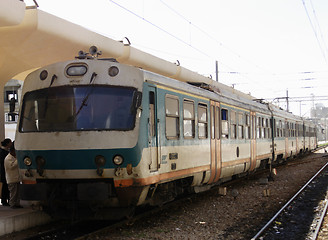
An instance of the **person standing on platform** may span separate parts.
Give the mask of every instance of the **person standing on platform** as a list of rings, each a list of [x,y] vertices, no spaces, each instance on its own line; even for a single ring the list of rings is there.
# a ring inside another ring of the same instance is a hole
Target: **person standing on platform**
[[[6,157],[4,162],[5,164],[6,179],[8,184],[8,186],[10,193],[10,197],[9,204],[11,208],[23,208],[20,204],[19,194],[20,178],[18,165],[16,155],[14,144],[14,141],[11,146],[9,154]]]
[[[8,155],[10,147],[11,147],[12,143],[11,139],[7,138],[1,142],[0,151],[0,181],[2,182],[1,201],[2,205],[5,206],[9,206],[9,191],[6,179],[6,177],[4,165],[4,160],[7,155]]]

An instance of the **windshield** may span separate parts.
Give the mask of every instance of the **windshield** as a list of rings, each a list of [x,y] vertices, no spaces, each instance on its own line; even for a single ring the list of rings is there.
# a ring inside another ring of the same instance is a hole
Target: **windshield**
[[[135,89],[131,88],[102,86],[69,86],[44,89],[26,93],[23,100],[22,109],[22,114],[19,128],[20,132],[33,132],[56,131],[101,130],[130,130],[134,128],[135,120],[135,111],[131,110]]]

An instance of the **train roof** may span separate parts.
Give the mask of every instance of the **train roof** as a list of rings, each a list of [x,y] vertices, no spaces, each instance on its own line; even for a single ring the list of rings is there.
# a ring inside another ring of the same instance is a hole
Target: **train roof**
[[[195,82],[183,82],[170,78],[148,71],[144,70],[144,76],[146,81],[153,82],[179,90],[185,91],[200,96],[228,104],[255,111],[265,113],[270,113],[266,104],[260,103],[252,100],[256,98],[250,98],[248,94],[240,94],[240,91],[231,91],[226,85],[222,84],[215,84],[215,87],[203,83],[199,84],[195,84]]]
[[[149,71],[143,70],[144,74],[145,81],[153,82],[164,86],[168,86],[175,89],[185,91],[197,95],[221,102],[222,103],[229,104],[241,108],[265,114],[271,114],[271,110],[274,115],[278,117],[285,118],[299,122],[304,120],[304,119],[291,113],[286,111],[275,105],[271,103],[266,103],[258,100],[246,94],[241,94],[241,92],[233,89],[223,84],[216,82],[214,84],[210,85],[204,83],[188,82],[183,82],[154,73]]]

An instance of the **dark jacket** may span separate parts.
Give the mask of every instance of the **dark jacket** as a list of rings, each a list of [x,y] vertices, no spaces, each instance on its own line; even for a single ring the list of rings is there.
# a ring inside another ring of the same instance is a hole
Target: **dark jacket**
[[[6,156],[7,156],[9,152],[2,148],[0,148],[0,172],[1,182],[6,182],[5,170],[4,165],[4,160]]]

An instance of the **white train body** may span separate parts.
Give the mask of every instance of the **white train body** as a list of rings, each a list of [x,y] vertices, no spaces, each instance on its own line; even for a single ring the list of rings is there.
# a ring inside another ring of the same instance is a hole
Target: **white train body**
[[[129,209],[141,204],[160,204],[173,199],[180,194],[191,191],[198,192],[237,176],[247,175],[257,169],[315,148],[316,142],[314,127],[302,119],[271,105],[256,102],[244,94],[218,87],[212,89],[197,83],[189,84],[107,59],[82,59],[58,63],[41,68],[28,75],[24,83],[22,107],[16,138],[17,156],[23,181],[22,190],[22,200],[38,200],[54,214],[61,212],[65,214],[72,205],[88,213],[77,216],[97,216],[101,218],[113,218],[113,209]]]

